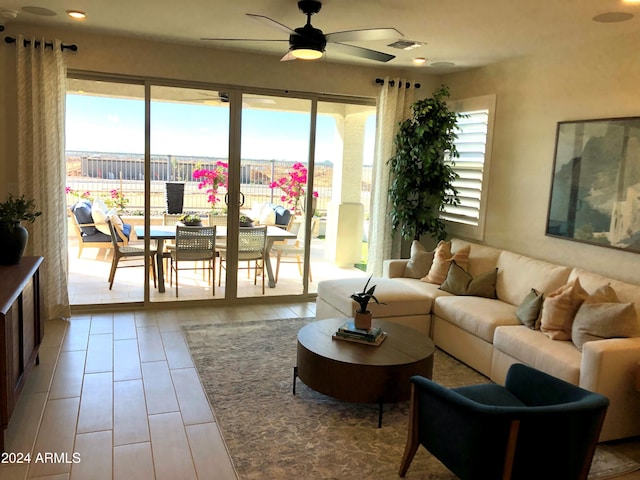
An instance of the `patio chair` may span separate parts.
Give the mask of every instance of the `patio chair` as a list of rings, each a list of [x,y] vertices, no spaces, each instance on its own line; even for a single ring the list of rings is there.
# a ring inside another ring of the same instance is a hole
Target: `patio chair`
[[[69,208],[69,216],[71,217],[73,228],[77,238],[78,246],[78,257],[80,259],[84,248],[92,248],[105,249],[108,253],[112,248],[111,237],[97,229],[98,224],[94,220],[91,213],[91,203],[87,200],[81,200]]]
[[[293,216],[286,230],[291,231],[296,230],[297,238],[295,239],[274,242],[272,246],[271,251],[276,258],[276,262],[275,281],[278,282],[280,265],[282,263],[297,263],[300,276],[303,276],[303,265],[302,258],[304,254],[305,240],[305,231],[304,224],[296,223],[294,227]],[[312,278],[311,265],[309,265],[309,281],[312,282]],[[312,228],[313,231],[313,223]]]
[[[109,290],[111,290],[114,282],[114,279],[117,268],[138,267],[142,265],[120,265],[120,259],[133,259],[140,258],[149,260],[150,270],[153,276],[154,282],[154,289],[157,285],[156,270],[154,266],[154,259],[156,254],[156,250],[151,250],[147,256],[143,247],[133,246],[129,245],[129,239],[122,229],[119,223],[108,217],[106,221],[111,234],[111,240],[114,252],[109,279]]]
[[[404,477],[419,446],[423,446],[458,477],[463,480],[472,479],[547,479],[562,480],[587,479],[598,439],[609,403],[605,396],[588,391],[523,364],[514,364],[509,369],[504,387],[496,384],[483,384],[448,389],[426,378],[417,376],[411,377],[411,397],[408,439],[398,475]]]
[[[205,270],[208,270],[209,283],[212,287],[212,295],[215,295],[215,287],[216,227],[202,227],[196,226],[192,227],[180,225],[176,227],[176,236],[175,247],[170,253],[171,264],[170,273],[170,285],[172,285],[173,274],[175,273],[176,297],[178,297],[178,290],[179,286],[178,275],[179,270],[186,270],[180,268],[180,262],[203,262],[201,267],[194,266],[189,268],[197,269],[199,268],[203,270],[203,276]]]
[[[251,269],[254,269],[254,285],[257,285],[258,272],[260,272],[262,279],[262,294],[265,294],[265,273],[264,268],[266,260],[266,253],[267,226],[262,226],[258,227],[239,227],[238,252],[238,269],[246,269],[249,275]],[[227,257],[227,248],[219,250],[220,263],[218,285],[220,285],[222,274],[222,270]],[[247,267],[241,267],[239,263],[245,261],[247,262]],[[254,262],[254,267],[251,266],[251,262]]]

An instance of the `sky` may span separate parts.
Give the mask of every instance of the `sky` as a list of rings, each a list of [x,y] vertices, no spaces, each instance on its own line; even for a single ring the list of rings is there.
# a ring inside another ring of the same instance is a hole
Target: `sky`
[[[144,100],[138,100],[86,95],[68,94],[66,109],[66,150],[144,154]],[[151,107],[151,154],[165,155],[200,156],[220,158],[228,158],[229,112],[228,106],[199,105],[183,103],[153,101]],[[270,159],[305,162],[308,156],[310,114],[283,112],[246,108],[242,109],[242,139],[241,154],[244,159]],[[327,115],[319,115],[317,121],[316,164],[327,160],[335,163],[342,155],[342,141],[336,127],[334,119]],[[371,163],[373,152],[373,129],[376,121],[372,115],[367,125],[365,163]]]

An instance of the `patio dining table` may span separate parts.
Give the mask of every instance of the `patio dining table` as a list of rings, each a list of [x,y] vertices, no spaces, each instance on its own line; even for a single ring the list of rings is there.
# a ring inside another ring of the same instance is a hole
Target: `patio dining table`
[[[274,242],[287,240],[296,238],[296,234],[275,226],[267,226],[266,259],[266,265],[268,284],[269,288],[274,288],[276,284],[270,259],[269,253]],[[165,240],[175,240],[176,236],[176,225],[165,225],[157,226],[151,225],[148,238],[157,242],[157,251],[162,253]],[[162,255],[157,255],[156,262],[158,285],[158,291],[161,293],[165,292],[164,273],[164,268]],[[216,238],[222,239],[226,239],[227,235],[227,226],[216,226]],[[133,226],[138,239],[144,240],[147,236],[144,226]]]

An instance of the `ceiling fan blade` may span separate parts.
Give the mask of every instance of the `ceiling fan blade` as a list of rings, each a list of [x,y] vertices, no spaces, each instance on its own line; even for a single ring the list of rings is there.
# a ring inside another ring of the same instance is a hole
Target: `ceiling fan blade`
[[[287,61],[291,61],[296,60],[296,57],[291,54],[291,52],[287,52],[280,60],[282,62]]]
[[[246,13],[247,16],[268,26],[272,27],[285,32],[288,34],[295,33],[294,30],[283,24],[266,16],[262,15]]]
[[[199,40],[210,41],[230,41],[253,42],[286,42],[289,40],[279,39],[264,39],[242,38],[221,38],[203,37]]]
[[[327,42],[355,42],[360,41],[381,40],[398,37],[398,36],[402,37],[404,35],[394,28],[374,28],[372,29],[363,29],[343,31],[326,34]]]
[[[387,62],[395,58],[395,55],[392,55],[369,49],[341,43],[332,43],[327,45],[328,49],[341,53],[371,60],[383,62]]]

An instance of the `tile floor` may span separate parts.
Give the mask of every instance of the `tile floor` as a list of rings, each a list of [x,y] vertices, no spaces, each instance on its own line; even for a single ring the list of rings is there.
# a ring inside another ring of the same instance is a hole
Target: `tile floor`
[[[40,362],[29,378],[5,436],[5,451],[14,454],[31,454],[31,463],[0,464],[0,478],[4,480],[31,479],[157,479],[178,480],[201,479],[225,480],[237,477],[200,382],[181,331],[180,325],[251,319],[288,318],[295,316],[314,316],[315,303],[299,303],[283,305],[197,308],[183,310],[105,313],[77,316],[68,321],[47,321],[45,337],[40,352]]]

